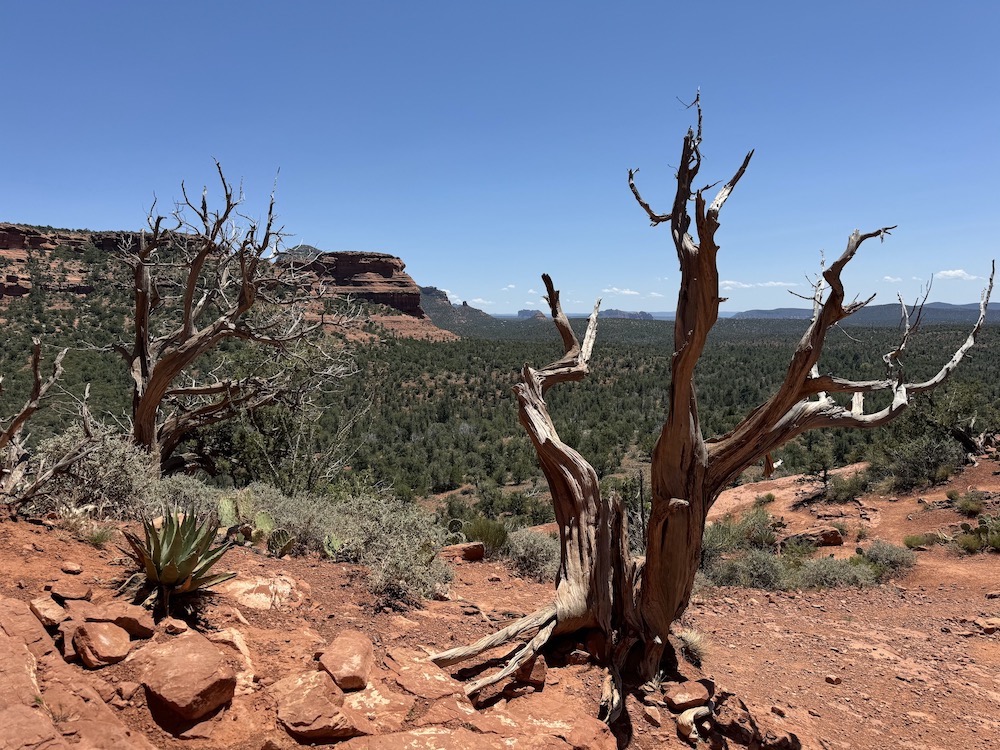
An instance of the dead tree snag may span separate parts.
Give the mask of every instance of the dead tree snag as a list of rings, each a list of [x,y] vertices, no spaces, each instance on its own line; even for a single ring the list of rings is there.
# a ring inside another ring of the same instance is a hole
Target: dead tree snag
[[[248,411],[308,394],[320,382],[344,375],[350,367],[342,349],[329,352],[317,343],[314,334],[321,333],[325,319],[307,320],[305,307],[319,301],[303,269],[310,259],[278,259],[282,230],[277,226],[273,193],[263,220],[253,220],[241,214],[242,192],[236,193],[216,163],[222,191],[222,208],[210,210],[206,191],[199,201],[192,200],[182,184],[183,199],[172,213],[172,228],[165,228],[165,218],[149,212],[148,230],[119,248],[122,258],[131,271],[134,339],[114,347],[127,364],[133,383],[131,435],[135,443],[156,455],[164,469],[181,462],[171,460],[181,441],[198,429]],[[269,354],[241,367],[221,367],[205,357],[229,340],[266,350]]]
[[[619,502],[602,497],[594,469],[577,451],[560,441],[543,398],[547,389],[557,383],[585,377],[596,331],[596,308],[580,346],[561,309],[559,296],[547,274],[544,278],[553,319],[562,339],[565,353],[561,359],[539,370],[526,366],[515,389],[520,419],[535,448],[550,489],[560,534],[562,556],[553,604],[470,646],[455,648],[431,657],[440,667],[455,664],[524,635],[532,636],[502,671],[468,685],[469,694],[502,679],[542,648],[553,635],[585,630],[601,633],[604,644],[594,656],[609,669],[599,714],[610,723],[621,713],[624,681],[634,685],[657,680],[674,658],[668,639],[671,626],[687,607],[699,561],[707,513],[719,495],[740,473],[804,431],[827,427],[873,428],[887,423],[904,411],[913,395],[931,390],[945,381],[974,343],[984,321],[993,278],[983,294],[979,317],[967,339],[935,376],[923,382],[906,382],[900,362],[920,316],[908,320],[897,348],[885,356],[886,378],[872,381],[853,381],[818,372],[818,362],[829,330],[871,300],[846,302],[840,274],[866,240],[886,237],[892,227],[850,234],[845,251],[824,271],[814,287],[812,320],[791,358],[782,385],[729,433],[706,440],[700,426],[694,373],[720,305],[716,234],[720,213],[751,161],[752,151],[710,202],[695,184],[701,164],[702,112],[696,99],[698,124],[684,138],[671,212],[659,214],[641,197],[630,169],[629,187],[653,226],[668,224],[682,272],[674,329],[674,351],[666,417],[652,453],[652,507],[646,530],[647,554],[643,560],[628,557],[625,510]],[[877,412],[864,412],[864,396],[880,392],[891,394],[891,403]],[[833,394],[853,394],[849,404],[838,403]]]

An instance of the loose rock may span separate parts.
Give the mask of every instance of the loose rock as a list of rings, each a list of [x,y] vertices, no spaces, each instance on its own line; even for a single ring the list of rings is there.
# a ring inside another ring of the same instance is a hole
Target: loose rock
[[[88,667],[94,669],[106,666],[123,660],[128,654],[131,648],[131,641],[127,632],[113,623],[107,622],[89,622],[78,627],[72,637],[73,647],[83,663]]]
[[[374,651],[372,641],[360,631],[344,631],[336,637],[320,657],[320,664],[333,678],[339,688],[345,691],[364,689],[368,683],[374,661]]]
[[[144,666],[141,681],[153,697],[181,719],[197,720],[232,700],[236,685],[236,675],[224,660],[218,648],[193,630],[158,645],[148,646],[140,653]]]
[[[673,685],[664,691],[664,695],[667,705],[676,713],[707,704],[710,698],[708,689],[701,682],[691,681]]]
[[[306,740],[327,740],[374,733],[374,727],[365,715],[353,709],[344,706],[344,696],[329,674],[323,671],[315,671],[303,674],[290,676],[275,683],[270,689],[277,703],[279,722],[295,737]]]

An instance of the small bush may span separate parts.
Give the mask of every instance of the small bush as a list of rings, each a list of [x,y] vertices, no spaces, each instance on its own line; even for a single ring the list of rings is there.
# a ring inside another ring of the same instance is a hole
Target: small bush
[[[918,547],[925,547],[937,543],[937,535],[933,533],[924,533],[920,534],[908,535],[904,537],[903,542],[908,549],[912,549]]]
[[[756,508],[745,515],[740,519],[739,526],[740,535],[749,547],[755,549],[770,549],[777,543],[771,515],[761,508]]]
[[[847,533],[847,526],[845,522],[839,521],[831,521],[831,526],[836,529],[840,533],[842,537],[846,537]]]
[[[220,491],[191,476],[185,475],[173,475],[153,482],[150,487],[150,500],[153,505],[160,508],[182,508],[200,515],[204,515],[217,512],[217,508]]]
[[[463,530],[468,541],[480,541],[484,543],[486,557],[493,559],[499,556],[503,551],[508,539],[509,531],[506,525],[501,522],[483,517],[478,517],[465,523]]]
[[[984,545],[982,538],[976,534],[966,533],[956,536],[955,543],[959,549],[968,554],[973,554],[982,550]]]
[[[773,493],[768,493],[756,496],[754,503],[754,507],[758,508],[774,502],[776,498]]]
[[[706,636],[701,632],[695,629],[687,628],[676,633],[676,637],[680,643],[680,650],[682,655],[692,664],[697,667],[700,667],[708,651],[708,644]]]
[[[870,531],[867,526],[859,526],[856,533],[856,541],[863,541],[869,537]]]
[[[868,482],[868,478],[865,473],[859,472],[848,476],[835,475],[831,478],[826,493],[826,501],[833,503],[842,504],[854,501],[858,497],[865,492]]]
[[[716,585],[747,587],[772,590],[783,588],[784,578],[784,566],[776,556],[764,550],[753,549],[737,557],[720,561],[705,572]]]
[[[875,540],[864,553],[864,559],[874,570],[877,580],[883,581],[903,573],[912,568],[916,561],[915,554],[908,549],[879,540]]]
[[[870,566],[855,564],[848,560],[825,557],[815,559],[806,561],[796,573],[795,582],[799,588],[811,588],[861,587],[872,585],[876,580],[876,575]]]
[[[104,429],[99,434],[99,447],[74,465],[71,472],[55,476],[46,487],[47,495],[34,501],[36,508],[42,510],[52,510],[56,503],[55,499],[69,507],[84,505],[93,506],[95,518],[137,519],[145,513],[153,500],[151,492],[158,475],[158,467],[150,455],[130,442],[126,436]],[[74,425],[61,434],[40,443],[35,459],[51,466],[84,440],[82,427]]]
[[[381,605],[392,607],[415,603],[421,596],[429,596],[443,589],[450,579],[450,569],[436,557],[445,531],[434,524],[432,516],[414,503],[404,501],[385,491],[370,488],[366,491],[356,491],[339,498],[310,498],[314,515],[308,515],[309,523],[301,527],[309,530],[326,526],[323,536],[333,534],[341,542],[340,553],[342,558],[364,565],[369,569],[369,586]],[[293,531],[276,511],[276,519]]]
[[[521,575],[543,581],[555,579],[560,561],[560,543],[552,538],[527,529],[522,529],[509,534],[504,555]]]
[[[961,497],[961,493],[955,489],[951,489],[946,492],[947,499],[953,503],[957,503]]]
[[[955,508],[958,512],[967,517],[972,518],[976,517],[981,514],[985,506],[985,498],[981,492],[971,491],[959,499],[955,504]]]

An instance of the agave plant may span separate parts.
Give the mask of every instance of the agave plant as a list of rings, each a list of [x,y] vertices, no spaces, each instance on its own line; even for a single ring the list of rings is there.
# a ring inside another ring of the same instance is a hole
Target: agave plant
[[[211,548],[220,524],[213,514],[200,523],[195,514],[182,514],[175,511],[164,514],[162,526],[158,530],[153,522],[144,518],[142,521],[145,533],[143,541],[129,531],[122,531],[132,551],[123,549],[144,571],[148,584],[159,589],[165,615],[169,613],[170,594],[180,594],[215,585],[235,577],[235,572],[208,575],[208,570],[234,545],[230,540]]]

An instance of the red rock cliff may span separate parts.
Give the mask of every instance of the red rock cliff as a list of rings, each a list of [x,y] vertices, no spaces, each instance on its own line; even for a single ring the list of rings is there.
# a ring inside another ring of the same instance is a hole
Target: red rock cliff
[[[321,253],[304,268],[316,275],[316,286],[324,286],[327,294],[348,295],[371,302],[386,305],[418,319],[426,317],[420,305],[420,289],[413,279],[405,272],[405,263],[399,258],[388,254],[369,252],[343,251]]]

